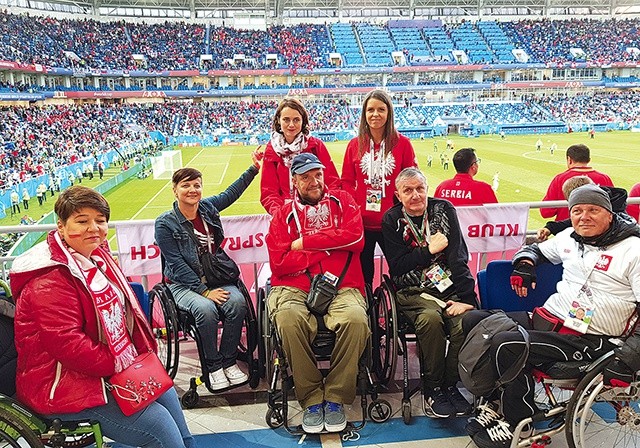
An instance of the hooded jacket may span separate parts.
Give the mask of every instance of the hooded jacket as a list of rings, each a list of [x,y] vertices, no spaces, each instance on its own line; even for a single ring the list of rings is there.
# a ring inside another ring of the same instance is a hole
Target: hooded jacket
[[[325,191],[323,199],[316,205],[305,205],[297,198],[280,209],[273,217],[266,240],[272,273],[271,282],[272,286],[288,286],[297,288],[306,292],[310,291],[310,276],[328,272],[339,276],[347,263],[349,253],[353,254],[340,288],[357,288],[364,295],[364,282],[358,258],[364,244],[363,226],[360,210],[353,199],[347,192],[339,190],[334,192]],[[291,243],[302,236],[303,250],[291,250]]]
[[[475,290],[475,282],[468,266],[468,250],[460,229],[459,223],[455,209],[448,200],[434,198],[428,198],[426,215],[431,233],[442,232],[448,239],[448,245],[442,252],[432,255],[427,247],[419,247],[408,227],[408,223],[403,214],[401,203],[394,206],[385,213],[382,225],[382,231],[385,242],[385,248],[384,252],[389,266],[389,271],[397,286],[401,288],[410,287],[420,287],[430,294],[444,300],[451,299],[455,293],[456,299],[452,299],[477,307],[478,302]],[[420,281],[424,269],[429,267],[435,260],[444,268],[450,270],[453,285],[442,293],[428,283]]]
[[[82,273],[75,263],[70,263],[64,251],[56,243],[53,230],[49,234],[46,241],[38,244],[15,260],[10,275],[12,291],[16,301],[15,326],[15,339],[18,355],[16,380],[17,398],[35,411],[45,415],[78,412],[82,410],[107,404],[105,380],[115,373],[115,359],[107,345],[102,342],[102,329],[94,302]],[[125,303],[125,313],[128,321],[132,320],[131,338],[138,353],[156,351],[156,343],[139,304],[127,299]],[[101,246],[94,251],[106,251]]]
[[[564,268],[562,280],[557,285],[558,292],[554,294],[545,302],[544,307],[559,317],[564,318],[563,313],[569,308],[566,304],[575,299],[582,286],[588,281],[592,296],[591,300],[597,305],[588,333],[609,335],[617,337],[629,332],[628,324],[631,318],[640,308],[640,228],[634,221],[625,219],[623,215],[614,213],[611,227],[604,234],[590,238],[583,238],[570,229],[563,231],[554,238],[542,243],[523,247],[514,257],[513,264],[517,265],[522,259],[529,259],[536,265],[547,262],[562,263]],[[616,351],[616,356],[633,370],[640,370],[640,334],[635,330]],[[615,331],[605,331],[609,328],[615,328]]]

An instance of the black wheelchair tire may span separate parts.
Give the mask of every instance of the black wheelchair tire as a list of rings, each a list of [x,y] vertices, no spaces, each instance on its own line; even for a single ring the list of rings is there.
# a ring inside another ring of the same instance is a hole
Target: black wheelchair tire
[[[181,398],[181,402],[182,406],[186,409],[191,409],[195,407],[198,403],[199,401],[199,394],[194,390],[187,390],[189,391],[185,392]]]
[[[156,338],[161,340],[158,342],[158,354],[170,378],[174,379],[177,373],[179,364],[179,335],[180,327],[178,321],[177,310],[167,286],[162,284],[158,284],[149,291],[149,304],[150,310],[149,323]],[[154,307],[157,300],[165,322],[165,334],[160,334],[161,330],[154,328],[153,317]],[[161,349],[161,341],[163,341],[166,348],[166,356],[162,356]]]
[[[592,367],[577,385],[568,404],[566,414],[566,425],[565,432],[568,448],[587,448],[589,447],[579,441],[580,435],[577,429],[576,422],[583,411],[585,400],[589,398],[594,389],[600,387],[602,383],[602,373],[605,366],[610,360],[610,358],[603,358],[599,364]]]
[[[22,440],[27,443],[30,448],[43,448],[44,446],[38,435],[24,422],[9,411],[0,408],[0,441],[8,443],[12,447],[20,448],[23,446],[18,442]]]
[[[383,399],[376,399],[369,404],[368,409],[368,413],[369,419],[376,423],[381,423],[386,422],[390,418],[392,413],[392,409],[391,404],[387,401]]]
[[[280,427],[284,424],[284,420],[282,414],[282,405],[280,404],[268,409],[265,418],[265,420],[268,426],[272,429],[276,429]]]

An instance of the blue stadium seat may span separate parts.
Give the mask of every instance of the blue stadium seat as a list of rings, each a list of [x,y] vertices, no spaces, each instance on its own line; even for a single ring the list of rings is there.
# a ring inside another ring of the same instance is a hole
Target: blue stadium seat
[[[482,309],[501,309],[505,311],[531,311],[535,307],[542,305],[550,295],[556,292],[556,285],[562,277],[563,266],[549,263],[540,264],[536,269],[537,280],[536,289],[529,289],[526,299],[519,297],[511,288],[509,279],[513,268],[510,260],[497,260],[488,263],[487,268],[477,273],[478,289]]]
[[[130,285],[136,295],[141,306],[143,311],[148,318],[149,315],[149,302],[148,293],[144,289],[143,285],[138,282],[130,282]]]

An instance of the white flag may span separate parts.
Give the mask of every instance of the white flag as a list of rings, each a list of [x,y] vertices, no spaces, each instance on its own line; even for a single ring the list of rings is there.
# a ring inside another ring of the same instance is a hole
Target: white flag
[[[160,251],[154,240],[154,223],[149,221],[143,222],[132,221],[116,225],[116,235],[118,244],[119,260],[120,267],[127,276],[157,274],[161,272]],[[266,213],[262,215],[234,216],[221,218],[225,236],[222,246],[230,257],[238,264],[247,264],[268,262],[268,253],[265,242],[265,237],[268,231],[270,218]]]
[[[487,204],[483,206],[461,207],[456,208],[463,236],[471,253],[477,252],[481,253],[498,252],[517,249],[524,244],[530,207],[526,204]]]

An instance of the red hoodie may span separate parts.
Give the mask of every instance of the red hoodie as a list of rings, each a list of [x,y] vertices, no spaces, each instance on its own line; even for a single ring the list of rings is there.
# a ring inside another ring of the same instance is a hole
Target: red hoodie
[[[346,264],[349,252],[354,253],[340,287],[358,288],[364,296],[364,282],[359,257],[364,245],[362,220],[359,208],[348,193],[339,190],[330,194],[326,191],[322,200],[315,206],[302,204],[297,200],[290,202],[276,212],[271,221],[269,232],[266,239],[272,273],[271,282],[272,286],[292,286],[308,292],[310,288],[310,281],[306,273],[307,269],[311,276],[329,271],[336,276],[340,275]],[[303,240],[303,250],[291,251],[291,243],[301,236]],[[299,230],[294,214],[298,216]]]

